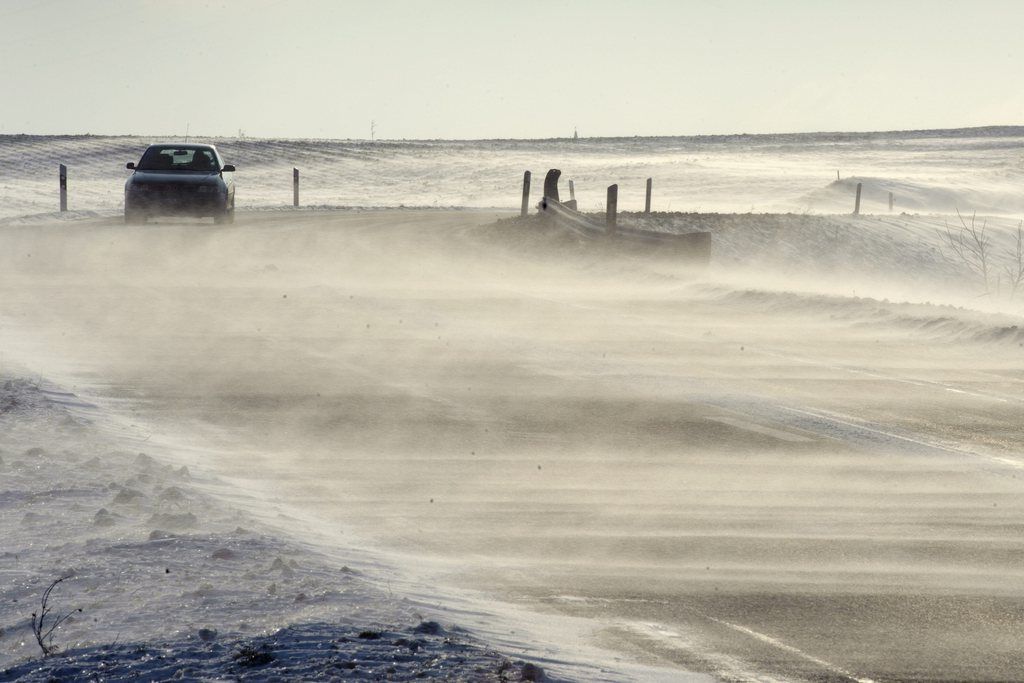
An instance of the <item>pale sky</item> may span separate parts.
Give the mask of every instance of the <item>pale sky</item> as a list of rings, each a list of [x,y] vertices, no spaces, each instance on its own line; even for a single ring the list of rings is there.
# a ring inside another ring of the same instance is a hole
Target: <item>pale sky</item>
[[[617,0],[430,0],[0,0],[0,133],[180,134],[266,137],[369,138],[372,119],[378,138],[520,138],[582,136],[658,135],[908,129],[1024,124],[1024,0]]]

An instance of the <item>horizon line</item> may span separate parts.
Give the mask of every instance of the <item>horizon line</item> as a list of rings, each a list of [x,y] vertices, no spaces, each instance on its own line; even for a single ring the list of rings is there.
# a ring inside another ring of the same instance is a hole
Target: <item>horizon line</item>
[[[215,140],[245,141],[276,140],[376,143],[429,142],[503,142],[606,141],[673,139],[707,140],[712,139],[761,138],[828,136],[913,135],[991,132],[1015,132],[1024,136],[1024,123],[941,128],[872,130],[830,130],[763,133],[737,132],[733,133],[618,135],[538,137],[516,137],[446,138],[442,137],[426,138],[358,138],[293,136],[199,135],[190,132],[187,137]],[[145,133],[0,133],[0,138],[16,137],[59,138],[158,138],[173,141],[187,136],[182,134],[160,135]]]

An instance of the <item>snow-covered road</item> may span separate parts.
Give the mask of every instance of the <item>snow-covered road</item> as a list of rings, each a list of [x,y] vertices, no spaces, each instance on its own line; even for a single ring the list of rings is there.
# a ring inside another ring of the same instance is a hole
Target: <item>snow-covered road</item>
[[[179,447],[186,464],[228,482],[216,495],[305,539],[363,548],[397,567],[396,592],[493,598],[511,614],[535,609],[539,633],[528,639],[485,617],[469,625],[500,647],[567,637],[550,626],[566,615],[591,624],[587,643],[561,642],[561,648],[608,647],[607,666],[621,656],[734,678],[766,680],[1013,679],[1024,671],[1018,644],[1024,632],[1024,477],[1024,379],[1017,316],[938,305],[948,294],[907,275],[907,287],[922,287],[914,305],[851,295],[882,285],[849,269],[819,287],[779,266],[774,272],[687,272],[664,260],[622,257],[481,212],[408,211],[366,212],[299,211],[243,213],[232,228],[168,221],[130,229],[104,218],[4,228],[0,346],[8,358],[95,402],[160,443]],[[881,250],[934,238],[934,220],[907,218]]]

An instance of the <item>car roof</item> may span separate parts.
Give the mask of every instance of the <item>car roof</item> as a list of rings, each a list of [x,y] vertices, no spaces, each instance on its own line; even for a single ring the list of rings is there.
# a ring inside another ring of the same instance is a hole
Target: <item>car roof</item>
[[[166,142],[168,143],[154,143],[148,146],[147,149],[154,148],[194,149],[217,149],[213,144],[182,143]]]

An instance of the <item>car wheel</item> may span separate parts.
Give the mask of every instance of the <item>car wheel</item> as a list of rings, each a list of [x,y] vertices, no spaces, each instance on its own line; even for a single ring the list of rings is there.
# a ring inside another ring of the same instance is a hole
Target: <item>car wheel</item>
[[[235,215],[234,199],[233,194],[229,204],[221,211],[214,215],[215,223],[220,224],[230,224],[234,223],[234,213]]]

